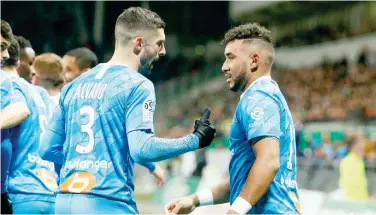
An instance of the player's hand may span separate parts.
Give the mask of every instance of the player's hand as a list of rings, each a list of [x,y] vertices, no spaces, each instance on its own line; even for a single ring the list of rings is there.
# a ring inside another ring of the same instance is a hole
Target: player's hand
[[[204,111],[203,115],[201,116],[200,120],[196,120],[195,123],[193,135],[194,133],[199,139],[199,147],[202,148],[209,146],[213,140],[216,132],[216,128],[214,126],[209,120],[210,114],[211,112],[209,108],[206,108]]]
[[[165,171],[160,167],[157,165],[154,171],[152,172],[154,176],[158,179],[157,186],[160,187],[165,183],[166,179],[165,178],[165,174],[164,176]]]
[[[238,213],[237,212],[230,209],[229,209],[227,213],[228,214],[240,214]]]
[[[166,215],[184,214],[188,214],[192,212],[196,207],[198,204],[192,194],[191,196],[175,199],[171,201],[164,206],[164,211]]]

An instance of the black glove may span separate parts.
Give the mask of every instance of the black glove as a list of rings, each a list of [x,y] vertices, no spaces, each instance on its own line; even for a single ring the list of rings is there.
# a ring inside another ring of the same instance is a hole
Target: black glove
[[[203,115],[201,116],[200,120],[196,120],[195,123],[194,130],[193,134],[197,136],[199,139],[199,147],[202,148],[209,146],[215,137],[216,129],[213,124],[210,123],[209,120],[210,115],[211,111],[208,107],[204,111]]]

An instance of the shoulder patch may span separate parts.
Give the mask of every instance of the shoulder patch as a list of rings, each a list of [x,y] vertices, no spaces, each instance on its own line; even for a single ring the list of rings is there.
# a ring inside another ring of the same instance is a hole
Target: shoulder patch
[[[153,101],[149,99],[145,101],[143,105],[143,121],[152,121],[153,119],[153,114],[155,109],[155,105]]]

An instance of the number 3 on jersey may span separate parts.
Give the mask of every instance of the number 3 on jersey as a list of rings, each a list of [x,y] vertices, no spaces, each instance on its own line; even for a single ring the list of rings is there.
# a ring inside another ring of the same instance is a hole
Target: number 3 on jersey
[[[87,133],[88,137],[88,144],[84,145],[82,144],[78,144],[75,149],[75,151],[81,154],[87,154],[92,152],[94,148],[94,134],[92,129],[93,123],[94,125],[95,113],[93,107],[89,106],[85,106],[81,108],[80,109],[80,115],[82,116],[87,115],[88,117],[88,121],[86,124],[82,124],[81,127],[81,132]]]

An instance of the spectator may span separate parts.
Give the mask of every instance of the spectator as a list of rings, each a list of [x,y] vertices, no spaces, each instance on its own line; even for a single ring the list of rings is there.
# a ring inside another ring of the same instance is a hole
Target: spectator
[[[365,140],[362,135],[357,135],[354,140],[353,144],[352,144],[350,153],[340,162],[340,178],[339,182],[340,188],[344,195],[345,200],[354,201],[368,201],[368,188],[366,175],[364,161],[365,152],[364,148]]]

